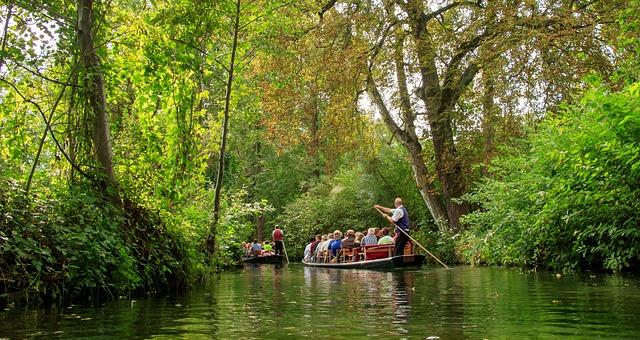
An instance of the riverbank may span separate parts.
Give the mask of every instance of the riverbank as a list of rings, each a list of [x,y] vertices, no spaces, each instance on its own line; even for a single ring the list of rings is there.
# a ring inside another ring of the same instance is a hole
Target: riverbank
[[[93,191],[83,187],[72,187],[49,196],[25,195],[17,184],[4,179],[0,187],[0,270],[0,305],[15,304],[39,305],[64,304],[79,300],[89,301],[112,300],[119,296],[144,295],[187,287],[203,274],[203,255],[195,249],[196,244],[167,224],[158,212],[154,212],[125,199],[122,206],[117,206]]]

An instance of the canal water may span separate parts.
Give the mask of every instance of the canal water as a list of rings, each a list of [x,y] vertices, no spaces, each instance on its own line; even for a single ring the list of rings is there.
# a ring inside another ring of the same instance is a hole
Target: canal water
[[[294,338],[305,337],[339,339],[361,338],[402,339],[449,339],[590,338],[594,337],[640,339],[640,278],[621,275],[595,274],[576,274],[558,276],[550,272],[528,272],[515,269],[460,267],[450,269],[432,268],[389,272],[357,270],[336,270],[289,265],[281,267],[259,266],[217,275],[200,287],[180,295],[110,302],[98,307],[73,307],[61,309],[10,310],[0,311],[0,338],[55,337],[114,338],[212,338],[225,339]]]

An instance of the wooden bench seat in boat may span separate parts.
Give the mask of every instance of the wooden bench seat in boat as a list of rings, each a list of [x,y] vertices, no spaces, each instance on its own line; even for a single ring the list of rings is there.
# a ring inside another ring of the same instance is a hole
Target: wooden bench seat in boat
[[[368,245],[362,248],[364,253],[364,257],[365,261],[368,260],[380,259],[392,256],[393,255],[394,245],[392,244],[387,244],[383,245]]]

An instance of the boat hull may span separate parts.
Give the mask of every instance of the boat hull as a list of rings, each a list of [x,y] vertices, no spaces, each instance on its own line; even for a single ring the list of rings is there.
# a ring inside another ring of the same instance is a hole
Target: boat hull
[[[242,257],[241,261],[245,264],[282,264],[283,260],[283,256],[281,255],[270,255],[266,256],[258,256],[246,257]]]
[[[409,267],[421,267],[425,259],[425,255],[419,254],[415,254],[411,255],[396,256],[379,259],[364,261],[340,263],[319,263],[303,261],[303,265],[311,267],[333,268],[342,269],[391,269]]]

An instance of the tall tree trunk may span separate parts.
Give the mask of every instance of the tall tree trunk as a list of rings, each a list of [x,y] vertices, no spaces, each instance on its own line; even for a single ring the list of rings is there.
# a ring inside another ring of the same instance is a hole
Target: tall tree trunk
[[[264,215],[265,214],[261,213],[260,214],[256,216],[256,239],[261,243],[264,239]]]
[[[444,197],[449,224],[451,233],[460,231],[460,217],[468,212],[468,204],[464,202],[458,202],[458,200],[464,193],[464,180],[461,161],[460,163],[453,139],[451,124],[451,120],[447,117],[448,113],[444,112],[429,114],[429,124],[431,129],[432,141],[434,148],[436,171],[442,187],[442,192]]]
[[[469,211],[468,203],[459,200],[464,193],[464,181],[462,164],[458,156],[453,136],[451,113],[461,94],[473,79],[478,71],[478,67],[474,64],[469,64],[463,71],[459,68],[462,57],[469,52],[463,51],[457,54],[447,65],[442,76],[443,80],[441,84],[437,61],[437,55],[426,31],[429,16],[424,14],[416,1],[411,2],[412,33],[414,38],[422,82],[422,87],[418,93],[425,106],[431,134],[434,150],[436,170],[442,189],[450,231],[456,233],[461,229],[460,218]]]
[[[261,157],[261,146],[260,139],[254,143],[255,158],[252,165],[252,172],[249,177],[252,178],[251,193],[250,199],[255,201],[255,196],[252,196],[255,194],[258,178],[262,168],[260,161]],[[256,217],[255,224],[256,222],[256,239],[261,242],[264,240],[264,212],[261,211]],[[259,124],[254,128],[260,129]]]
[[[418,140],[409,144],[405,144],[405,147],[409,150],[410,158],[415,180],[420,193],[430,213],[436,222],[440,231],[446,231],[448,226],[447,221],[447,214],[441,202],[439,195],[434,187],[422,153],[422,147]]]
[[[241,7],[240,0],[236,0],[235,5],[236,9],[235,14],[233,32],[233,38],[231,56],[228,71],[228,76],[226,86],[225,100],[222,133],[218,164],[218,170],[216,178],[216,183],[214,201],[214,224],[207,240],[207,247],[209,252],[213,253],[215,249],[215,235],[220,216],[220,207],[221,193],[224,177],[224,168],[225,164],[224,159],[226,151],[231,95],[232,88],[234,77],[234,72],[236,53],[238,41],[239,25]]]
[[[394,135],[399,139],[409,152],[415,179],[418,188],[425,203],[436,223],[441,231],[445,230],[447,225],[447,213],[440,200],[440,197],[433,185],[429,172],[426,166],[422,152],[422,147],[418,139],[407,129],[401,129],[394,121],[372,77],[370,75],[367,80],[367,90],[381,114],[384,121]],[[405,124],[409,121],[410,120],[405,120]]]
[[[320,106],[320,101],[317,89],[313,88],[312,91],[311,106],[310,110],[311,116],[311,121],[310,132],[311,136],[310,151],[310,155],[314,161],[313,174],[317,179],[320,175],[320,165],[318,154],[320,145],[319,134]]]
[[[67,133],[66,138],[67,140],[69,157],[72,163],[75,165],[77,157],[77,141],[75,135],[74,137],[75,121],[77,115],[74,115],[74,111],[76,108],[76,101],[78,78],[78,73],[75,71],[71,81],[72,85],[68,103],[67,112]],[[69,173],[69,182],[72,183],[75,181],[75,168],[72,166]],[[74,59],[74,64],[78,62]]]
[[[9,2],[7,6],[7,12],[4,24],[2,40],[0,48],[1,53],[0,54],[0,70],[4,64],[4,60],[6,44],[8,38],[7,33],[8,35],[8,29],[12,14],[13,14],[13,5],[14,7],[13,1],[9,1]]]
[[[482,129],[484,136],[484,147],[483,164],[481,170],[483,177],[490,177],[493,175],[489,172],[488,165],[493,156],[495,147],[495,123],[496,109],[494,101],[494,90],[493,80],[491,79],[483,73],[483,92],[482,108],[483,112],[482,125]]]
[[[93,119],[93,135],[92,137],[95,150],[95,156],[99,166],[99,172],[101,179],[107,187],[115,186],[116,182],[112,162],[112,151],[110,137],[110,130],[106,102],[105,87],[102,72],[100,66],[100,60],[97,54],[94,40],[93,23],[93,0],[78,0],[78,17],[77,34],[78,44],[82,57],[82,63],[85,71],[84,75],[85,91],[88,97],[89,105]]]

